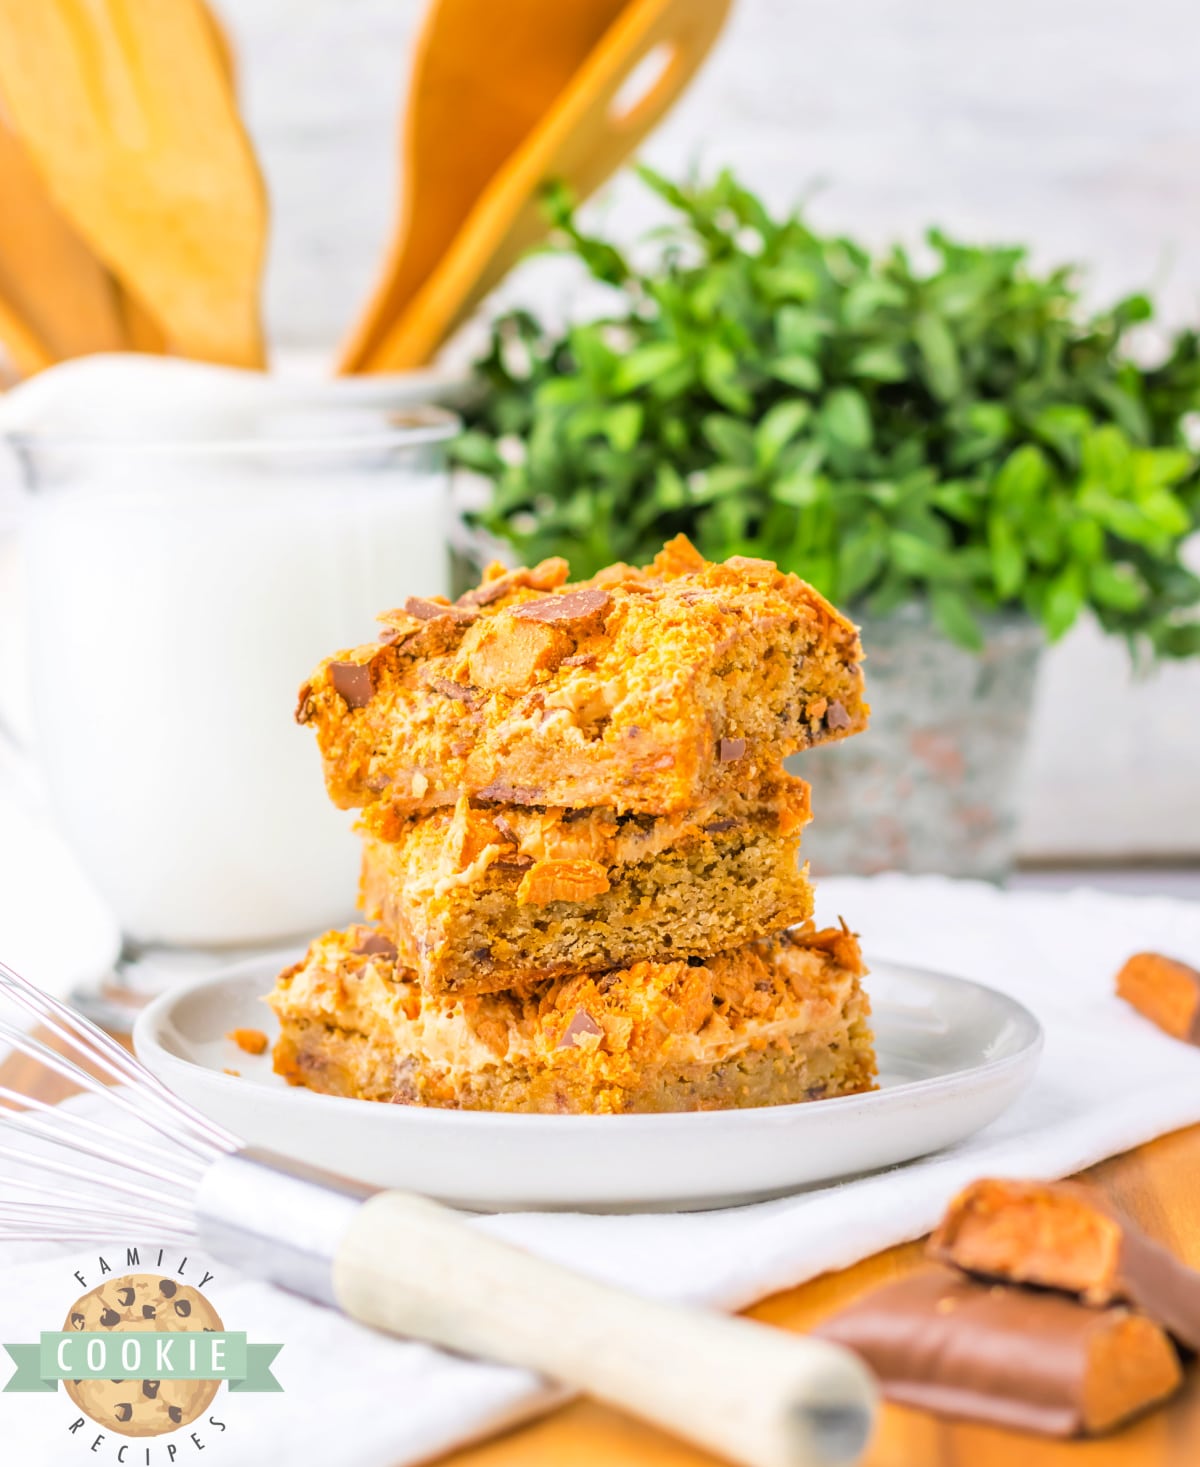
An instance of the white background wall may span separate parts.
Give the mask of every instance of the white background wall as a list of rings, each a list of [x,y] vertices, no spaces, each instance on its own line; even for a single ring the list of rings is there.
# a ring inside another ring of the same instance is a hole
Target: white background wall
[[[667,169],[732,163],[777,206],[813,194],[814,219],[882,241],[898,235],[913,239],[932,221],[983,238],[1030,241],[1040,261],[1086,260],[1096,297],[1151,283],[1174,321],[1200,316],[1200,4],[1192,0],[806,0],[736,0],[731,25],[698,83],[646,150],[648,158]],[[269,177],[275,224],[268,302],[273,338],[281,348],[329,352],[367,290],[394,207],[397,122],[410,48],[423,0],[217,0],[239,48],[244,104]],[[1033,856],[1200,854],[1200,665],[1170,668],[1135,686],[1122,651],[1085,628],[1049,656],[1039,697],[1024,824],[1023,850]],[[570,282],[545,264],[521,271],[504,296],[560,305],[569,300]],[[636,191],[623,184],[601,206],[613,229],[628,234],[645,216]]]

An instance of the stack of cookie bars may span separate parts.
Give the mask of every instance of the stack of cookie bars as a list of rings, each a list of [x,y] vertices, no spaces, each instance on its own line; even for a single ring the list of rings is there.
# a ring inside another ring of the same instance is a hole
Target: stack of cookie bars
[[[399,1103],[512,1111],[613,1113],[769,1105],[871,1089],[876,1067],[858,944],[848,929],[814,929],[811,888],[798,859],[801,829],[809,817],[808,785],[783,771],[784,755],[861,729],[866,716],[857,630],[804,581],[748,557],[711,565],[681,536],[643,569],[618,564],[574,586],[561,559],[514,571],[490,566],[480,586],[454,601],[414,598],[384,616],[381,639],[325,661],[302,691],[297,718],[315,728],[333,801],[362,810],[362,903],[369,923],[326,934],[280,979],[270,1000],[282,1024],[275,1067],[291,1081],[328,1093]]]

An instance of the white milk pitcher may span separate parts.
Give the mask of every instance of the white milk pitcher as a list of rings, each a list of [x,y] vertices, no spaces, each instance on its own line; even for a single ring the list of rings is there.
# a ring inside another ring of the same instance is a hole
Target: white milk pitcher
[[[443,448],[458,426],[453,415],[429,406],[391,414],[329,384],[286,395],[255,375],[213,371],[214,391],[195,367],[181,377],[149,362],[135,369],[153,388],[178,380],[187,392],[124,391],[112,413],[76,388],[70,413],[43,403],[29,426],[4,425],[27,491],[22,527],[35,750],[61,829],[133,942],[203,946],[268,943],[344,921],[353,910],[358,856],[350,812],[336,810],[326,795],[314,739],[292,721],[298,687],[321,657],[375,637],[375,615],[413,594],[445,593],[447,488]]]

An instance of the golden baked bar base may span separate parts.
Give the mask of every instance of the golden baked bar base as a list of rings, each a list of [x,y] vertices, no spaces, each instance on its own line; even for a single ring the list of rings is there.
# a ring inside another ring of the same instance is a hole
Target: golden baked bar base
[[[797,929],[703,961],[639,962],[626,969],[560,979],[525,994],[510,992],[459,998],[433,998],[400,966],[377,931],[364,925],[318,938],[302,962],[282,974],[269,1000],[282,1024],[274,1067],[292,1083],[338,1096],[452,1108],[551,1113],[607,1113],[697,1110],[783,1104],[874,1089],[876,1069],[861,955],[855,937],[844,929]]]
[[[783,776],[771,802],[757,806],[743,800],[678,817],[619,816],[612,810],[575,811],[477,807],[463,797],[456,808],[384,823],[394,838],[365,837],[360,901],[367,919],[378,922],[397,946],[399,959],[433,993],[483,993],[566,974],[626,967],[648,952],[664,957],[704,955],[742,945],[760,934],[807,921],[812,915],[812,889],[798,862],[800,832],[809,812],[807,785]]]
[[[296,718],[316,729],[330,796],[342,808],[384,801],[405,813],[455,804],[461,794],[508,804],[586,808],[600,806],[651,814],[677,813],[770,780],[784,755],[859,731],[867,719],[857,630],[811,587],[765,561],[736,556],[720,566],[708,563],[680,536],[646,568],[611,566],[590,581],[566,586],[567,564],[559,559],[515,572],[491,566],[482,585],[453,603],[416,597],[385,617],[382,639],[324,661],[301,691]]]

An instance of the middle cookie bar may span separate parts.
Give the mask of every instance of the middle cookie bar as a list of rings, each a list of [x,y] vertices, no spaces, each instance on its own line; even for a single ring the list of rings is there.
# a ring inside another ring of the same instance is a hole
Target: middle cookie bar
[[[387,807],[369,809],[363,819],[364,845],[361,898],[366,917],[387,929],[405,966],[433,993],[487,993],[560,975],[622,967],[650,953],[704,956],[735,947],[767,932],[809,920],[813,905],[812,890],[798,859],[801,829],[810,817],[808,785],[785,774],[754,799],[729,795],[716,805],[672,816],[620,815],[607,808],[572,810],[473,803],[463,796],[453,808],[404,817]]]

